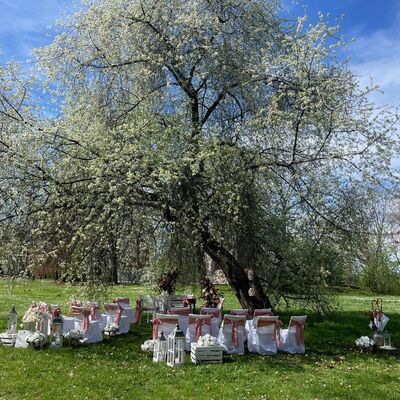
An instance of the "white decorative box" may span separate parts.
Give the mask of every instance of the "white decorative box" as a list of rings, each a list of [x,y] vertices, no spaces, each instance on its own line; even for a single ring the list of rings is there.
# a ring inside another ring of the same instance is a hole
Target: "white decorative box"
[[[222,357],[223,347],[215,345],[216,346],[200,346],[196,343],[191,343],[191,359],[193,363],[222,363]]]
[[[17,334],[3,333],[4,334],[0,334],[0,344],[1,344],[5,346],[13,347],[15,345]]]

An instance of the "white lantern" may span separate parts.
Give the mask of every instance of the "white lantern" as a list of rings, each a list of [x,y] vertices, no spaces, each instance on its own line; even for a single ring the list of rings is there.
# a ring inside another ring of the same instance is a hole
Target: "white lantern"
[[[17,313],[15,309],[15,306],[13,306],[8,316],[7,327],[7,333],[10,334],[16,334],[17,330]]]
[[[386,331],[383,335],[384,345],[384,347],[388,348],[392,348],[391,339],[391,335],[387,332]]]
[[[168,337],[167,344],[167,365],[172,366],[181,366],[184,364],[185,356],[185,336],[182,330],[181,330],[178,325],[176,327]]]
[[[163,362],[166,360],[167,350],[167,342],[163,332],[162,330],[159,339],[155,341],[154,345],[153,356],[153,361],[156,362]]]
[[[62,346],[63,334],[63,320],[60,314],[58,312],[57,315],[56,313],[52,322],[52,327],[51,332],[52,330],[52,336],[51,340],[50,347],[55,348],[61,348]]]

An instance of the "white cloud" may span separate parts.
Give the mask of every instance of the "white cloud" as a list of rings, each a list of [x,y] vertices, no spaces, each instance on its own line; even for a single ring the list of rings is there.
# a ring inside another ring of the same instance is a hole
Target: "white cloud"
[[[63,13],[68,12],[72,7],[72,0],[57,1],[57,0],[40,0],[35,1],[29,0],[20,0],[16,1],[6,0],[0,0],[0,47],[3,53],[3,60],[7,60],[11,58],[22,60],[29,57],[32,49],[36,47],[44,45],[50,41],[46,35],[49,33],[47,27],[52,24],[56,19],[61,17]]]
[[[368,85],[371,81],[379,86],[384,93],[382,94],[374,94],[371,99],[376,103],[380,105],[387,104],[395,106],[400,105],[400,30],[397,24],[368,34],[365,34],[358,37],[355,43],[350,46],[349,53],[351,60],[350,66],[358,77],[362,86]],[[400,21],[400,13],[398,19]]]

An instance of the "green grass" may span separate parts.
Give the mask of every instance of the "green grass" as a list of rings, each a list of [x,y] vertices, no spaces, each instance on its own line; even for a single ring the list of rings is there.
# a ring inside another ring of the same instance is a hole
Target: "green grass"
[[[153,363],[150,355],[140,351],[140,345],[151,336],[151,327],[145,324],[140,327],[133,327],[128,335],[117,337],[109,342],[75,348],[65,347],[60,350],[43,349],[38,351],[0,347],[0,400],[46,399],[105,399],[109,400],[132,399],[277,399],[400,399],[400,353],[361,353],[355,350],[353,344],[357,337],[370,333],[365,312],[369,310],[373,296],[364,293],[347,291],[338,294],[339,310],[326,319],[305,310],[280,311],[280,317],[286,325],[291,315],[306,312],[309,316],[305,334],[307,353],[303,355],[279,355],[266,357],[249,354],[242,356],[224,356],[224,364],[193,366],[188,360],[184,368],[176,369]],[[8,311],[14,303],[21,317],[31,300],[41,300],[66,306],[77,289],[47,281],[18,281],[11,285],[5,280],[0,280],[0,331],[4,330]],[[400,297],[384,296],[384,311],[391,319],[387,328],[392,334],[394,344],[400,347]],[[109,298],[116,294],[134,299],[140,292],[152,292],[153,288],[128,285],[111,288],[108,294]],[[239,306],[228,287],[220,287],[226,298],[226,310]],[[193,291],[198,294],[198,288],[194,287]]]

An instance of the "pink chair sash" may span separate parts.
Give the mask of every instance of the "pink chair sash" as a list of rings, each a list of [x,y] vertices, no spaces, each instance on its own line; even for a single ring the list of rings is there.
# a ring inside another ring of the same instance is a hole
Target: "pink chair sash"
[[[126,298],[120,297],[118,297],[113,299],[113,303],[121,303],[128,304],[129,306],[130,302],[130,299],[125,297]]]
[[[195,324],[195,340],[197,341],[200,337],[202,334],[202,328],[204,325],[208,325],[209,327],[210,332],[211,330],[211,317],[209,318],[203,318],[189,317],[189,325]]]
[[[245,320],[234,320],[227,318],[224,319],[224,324],[227,325],[232,325],[232,336],[231,341],[232,339],[232,344],[236,347],[240,346],[239,345],[238,338],[238,328],[241,326],[245,327]]]
[[[86,307],[72,306],[72,313],[75,315],[82,315],[83,317],[83,332],[86,332],[89,328],[89,324],[90,324],[89,320],[90,312],[89,308]]]
[[[90,312],[90,316],[93,321],[97,321],[98,320],[97,315],[97,310],[99,310],[99,309],[98,305],[92,304],[88,306],[88,308]]]
[[[291,320],[290,326],[295,326],[296,328],[296,336],[297,344],[300,345],[304,343],[304,329],[305,321],[303,320],[300,321],[296,320]]]
[[[119,326],[120,324],[123,308],[117,303],[107,303],[103,305],[105,306],[104,307],[107,312],[115,312],[114,323]]]
[[[264,327],[274,325],[273,338],[273,339],[278,347],[281,344],[280,331],[282,324],[283,323],[279,320],[274,320],[276,321],[258,319],[257,323],[257,327]]]
[[[163,323],[172,324],[177,324],[179,323],[178,318],[166,318],[158,317],[160,318],[155,318],[153,321],[153,339],[158,339],[158,334],[159,326],[163,324]]]
[[[142,307],[142,301],[139,297],[136,301],[135,315],[135,319],[133,323],[133,324],[137,325],[141,323]]]

